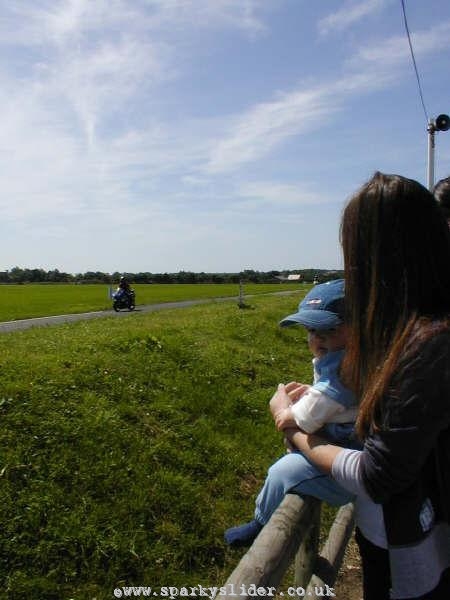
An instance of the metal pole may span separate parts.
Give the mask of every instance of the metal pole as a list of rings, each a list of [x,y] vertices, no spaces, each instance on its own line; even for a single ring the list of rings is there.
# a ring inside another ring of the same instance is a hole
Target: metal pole
[[[428,160],[427,179],[428,187],[429,191],[432,191],[434,186],[434,160],[435,138],[435,125],[434,121],[430,118],[427,129],[428,133]]]

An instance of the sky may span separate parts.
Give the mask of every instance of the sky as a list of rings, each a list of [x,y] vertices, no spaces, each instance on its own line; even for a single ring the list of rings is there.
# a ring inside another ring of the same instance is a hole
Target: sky
[[[68,272],[226,272],[342,268],[339,229],[342,210],[353,193],[378,170],[405,175],[427,185],[427,120],[450,112],[450,2],[446,0],[405,0],[406,15],[424,99],[423,108],[406,33],[401,0],[4,0],[0,4],[0,173],[3,187],[0,202],[2,229],[0,271],[16,266]],[[435,181],[450,174],[450,131],[437,133],[434,159]]]

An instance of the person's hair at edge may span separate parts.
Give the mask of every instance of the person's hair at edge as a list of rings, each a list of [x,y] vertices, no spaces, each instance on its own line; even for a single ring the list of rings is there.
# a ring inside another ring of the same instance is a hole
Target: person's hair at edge
[[[450,218],[450,177],[447,177],[438,181],[434,187],[433,194],[445,216],[447,219]]]
[[[379,428],[378,409],[387,386],[396,369],[399,358],[406,344],[408,353],[414,354],[421,342],[438,333],[436,328],[420,328],[420,335],[415,335],[418,321],[434,318],[448,319],[450,308],[450,229],[433,195],[418,182],[396,175],[377,173],[351,198],[343,212],[340,234],[343,250],[346,287],[346,307],[351,334],[348,341],[343,366],[343,374],[347,383],[360,397],[360,406],[357,422],[357,431],[363,438],[371,425]]]

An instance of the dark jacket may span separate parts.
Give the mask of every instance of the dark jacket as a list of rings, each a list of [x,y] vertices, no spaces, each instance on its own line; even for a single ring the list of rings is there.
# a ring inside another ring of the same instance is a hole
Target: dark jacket
[[[399,362],[399,366],[381,408],[381,427],[379,431],[370,433],[366,441],[362,457],[363,465],[363,478],[366,489],[374,501],[382,504],[388,543],[397,546],[413,544],[424,538],[437,522],[444,521],[449,522],[450,508],[450,330],[447,329],[428,339],[412,356],[407,353]]]

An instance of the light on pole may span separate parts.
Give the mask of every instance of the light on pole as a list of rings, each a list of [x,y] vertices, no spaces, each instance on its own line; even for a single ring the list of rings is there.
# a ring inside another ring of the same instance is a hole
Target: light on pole
[[[432,191],[434,184],[434,161],[435,139],[435,131],[447,131],[450,127],[450,117],[445,114],[440,114],[435,120],[429,119],[427,130],[428,132],[428,162],[427,177],[428,189]]]

